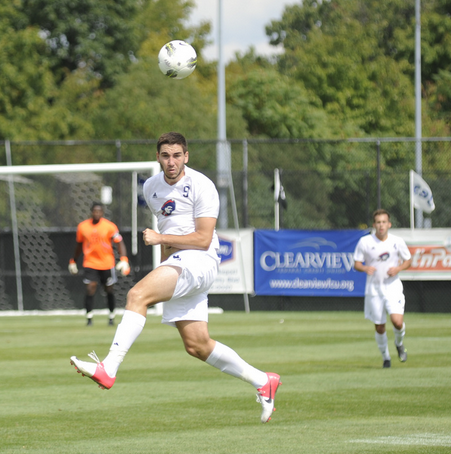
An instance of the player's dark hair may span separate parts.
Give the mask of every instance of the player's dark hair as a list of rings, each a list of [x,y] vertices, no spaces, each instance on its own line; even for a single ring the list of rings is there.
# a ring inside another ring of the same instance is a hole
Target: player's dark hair
[[[98,202],[93,202],[91,206],[91,212],[93,211],[95,207],[100,207],[103,211],[104,209],[104,207],[102,203]]]
[[[187,142],[185,138],[182,134],[175,132],[169,132],[161,135],[157,143],[157,151],[160,152],[160,150],[161,146],[165,144],[172,145],[176,144],[181,145],[184,153],[187,151]]]
[[[387,210],[383,209],[378,209],[373,212],[373,224],[375,221],[376,216],[383,215],[385,215],[384,214],[388,216],[388,220],[390,220],[390,214]]]

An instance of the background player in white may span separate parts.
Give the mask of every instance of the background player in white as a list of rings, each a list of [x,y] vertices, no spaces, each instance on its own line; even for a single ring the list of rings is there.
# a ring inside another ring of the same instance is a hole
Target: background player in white
[[[374,323],[376,331],[375,335],[376,341],[383,358],[383,368],[391,368],[391,358],[389,353],[386,329],[386,312],[390,315],[395,337],[395,344],[400,362],[405,362],[407,358],[407,352],[403,344],[405,333],[405,325],[403,319],[405,303],[405,298],[403,292],[403,286],[398,273],[409,268],[411,264],[411,255],[404,240],[388,232],[391,227],[390,216],[387,210],[379,209],[373,213],[373,226],[375,232],[360,239],[354,252],[355,270],[367,273],[364,303],[365,317]]]
[[[252,384],[258,390],[257,399],[262,405],[261,422],[268,422],[274,409],[274,399],[281,377],[274,373],[265,373],[248,364],[232,349],[210,338],[208,330],[208,292],[217,274],[220,260],[217,254],[219,243],[215,229],[219,208],[219,196],[214,184],[204,175],[186,166],[189,156],[185,137],[179,133],[172,132],[161,135],[157,144],[157,159],[163,171],[145,181],[143,191],[147,204],[158,220],[158,233],[150,229],[143,231],[143,238],[146,245],[161,245],[161,263],[130,290],[127,296],[126,309],[107,356],[101,363],[93,351],[89,356],[97,362],[85,362],[72,355],[71,362],[79,372],[95,381],[102,388],[108,389],[113,386],[117,371],[127,352],[141,332],[145,324],[148,307],[160,302],[164,302],[162,322],[177,328],[189,354],[226,373]]]

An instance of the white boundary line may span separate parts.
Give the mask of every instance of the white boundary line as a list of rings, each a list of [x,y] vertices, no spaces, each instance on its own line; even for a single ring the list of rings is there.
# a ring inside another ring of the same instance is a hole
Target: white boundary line
[[[47,311],[37,310],[32,310],[16,311],[12,310],[0,311],[0,317],[27,316],[73,316],[75,315],[80,316],[84,316],[87,312],[83,309],[76,309],[72,310],[51,310]],[[208,314],[221,314],[225,311],[219,307],[212,307],[208,309]],[[92,311],[94,315],[108,315],[110,310],[106,309],[96,309]],[[154,307],[148,309],[147,314],[158,316],[162,314]],[[125,309],[121,308],[120,309],[116,309],[115,314],[118,315],[122,315]]]
[[[350,440],[350,443],[379,444],[389,445],[428,446],[437,446],[451,447],[451,436],[439,434],[427,433],[422,434],[413,434],[402,436],[388,436],[365,439]]]

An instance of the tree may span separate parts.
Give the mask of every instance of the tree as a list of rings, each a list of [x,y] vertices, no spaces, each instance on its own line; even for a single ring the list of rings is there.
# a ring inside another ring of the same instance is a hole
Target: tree
[[[202,50],[206,42],[206,36],[210,29],[208,24],[201,24],[198,28],[184,29],[182,25],[184,17],[178,9],[165,7],[163,1],[151,3],[139,21],[146,15],[145,23],[161,23],[160,29],[149,29],[136,54],[137,58],[130,68],[129,72],[117,77],[115,86],[108,90],[92,117],[97,137],[112,139],[156,138],[163,132],[176,129],[191,138],[199,138],[210,139],[216,137],[217,112],[216,93],[216,74],[211,64],[206,64],[202,57]],[[158,53],[163,44],[175,38],[182,39],[192,42],[198,55],[198,66],[193,74],[183,80],[173,80],[166,77],[160,72],[157,62]],[[240,113],[232,107],[228,112],[228,131],[235,137],[244,137],[246,133]],[[171,18],[164,17],[171,13]]]
[[[37,136],[42,139],[46,138],[45,128],[47,123],[45,115],[49,109],[47,101],[54,93],[55,88],[54,79],[47,60],[42,56],[45,52],[45,45],[39,37],[36,29],[28,28],[18,31],[14,30],[13,24],[23,22],[25,18],[10,5],[0,5],[0,77],[2,88],[0,92],[0,138],[28,140]]]
[[[194,2],[181,0],[145,0],[141,2],[122,0],[115,2],[84,0],[47,2],[42,0],[23,0],[13,3],[0,0],[0,75],[2,82],[2,90],[0,94],[0,137],[18,140],[88,139],[97,137],[94,120],[102,116],[100,110],[106,105],[104,98],[108,92],[114,88],[117,80],[126,85],[124,77],[131,68],[136,69],[142,61],[157,66],[156,57],[161,46],[175,37],[192,40],[200,54],[209,30],[208,24],[203,24],[198,28],[184,29],[184,22]],[[148,84],[148,77],[142,72],[143,80],[136,81],[136,70],[131,77],[134,83]],[[116,131],[106,134],[103,127],[104,137],[117,138]],[[127,93],[123,93],[125,100],[121,100],[118,105],[126,103]],[[154,92],[156,98],[164,95]]]
[[[336,133],[327,118],[326,112],[322,110],[320,101],[312,94],[307,92],[302,83],[292,79],[277,72],[275,68],[269,67],[255,68],[237,77],[229,84],[228,99],[231,104],[240,109],[245,120],[250,134],[257,137],[284,138],[319,138],[330,137]]]
[[[317,3],[312,0],[308,0],[299,5],[288,7],[283,14],[281,21],[274,21],[265,29],[273,44],[283,44],[285,51],[279,58],[279,68],[281,72],[304,83],[306,88],[320,98],[326,112],[342,124],[345,130],[353,130],[357,136],[382,135],[409,136],[413,134],[414,98],[413,83],[408,73],[411,69],[411,64],[405,60],[396,61],[386,50],[391,48],[389,37],[396,33],[388,33],[389,24],[384,21],[382,15],[373,17],[372,13],[376,7],[376,2],[347,1],[341,0],[330,2]],[[389,3],[399,6],[401,0]],[[393,8],[386,5],[387,9],[393,12]],[[381,37],[386,36],[385,41]]]
[[[101,78],[103,87],[112,86],[115,75],[124,71],[132,58],[138,46],[138,36],[133,27],[133,21],[138,11],[138,3],[132,0],[117,0],[113,2],[102,0],[55,0],[51,2],[44,0],[22,0],[18,9],[27,17],[27,23],[22,25],[26,27],[32,26],[38,28],[47,45],[49,52],[49,63],[58,82],[62,82],[66,76],[66,72],[87,68],[94,78]]]

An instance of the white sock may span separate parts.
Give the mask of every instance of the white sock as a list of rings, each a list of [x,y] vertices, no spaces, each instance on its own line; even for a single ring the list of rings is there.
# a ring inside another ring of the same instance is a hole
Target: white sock
[[[126,310],[123,315],[121,322],[118,326],[108,355],[103,361],[105,370],[110,377],[115,377],[118,369],[129,349],[141,333],[144,327],[146,320],[144,316],[132,311]]]
[[[391,359],[388,348],[388,340],[386,332],[383,333],[385,334],[380,334],[376,332],[375,334],[375,338],[379,349],[382,354],[384,360],[389,360]]]
[[[268,380],[266,373],[259,370],[250,365],[246,362],[233,350],[227,346],[216,341],[215,347],[205,362],[227,374],[228,374],[241,379],[251,384],[256,388],[260,388],[266,384]]]
[[[393,328],[394,333],[395,337],[395,345],[399,347],[400,346],[403,344],[403,340],[405,335],[405,323],[403,323],[403,325],[401,329],[399,330],[394,327]]]

